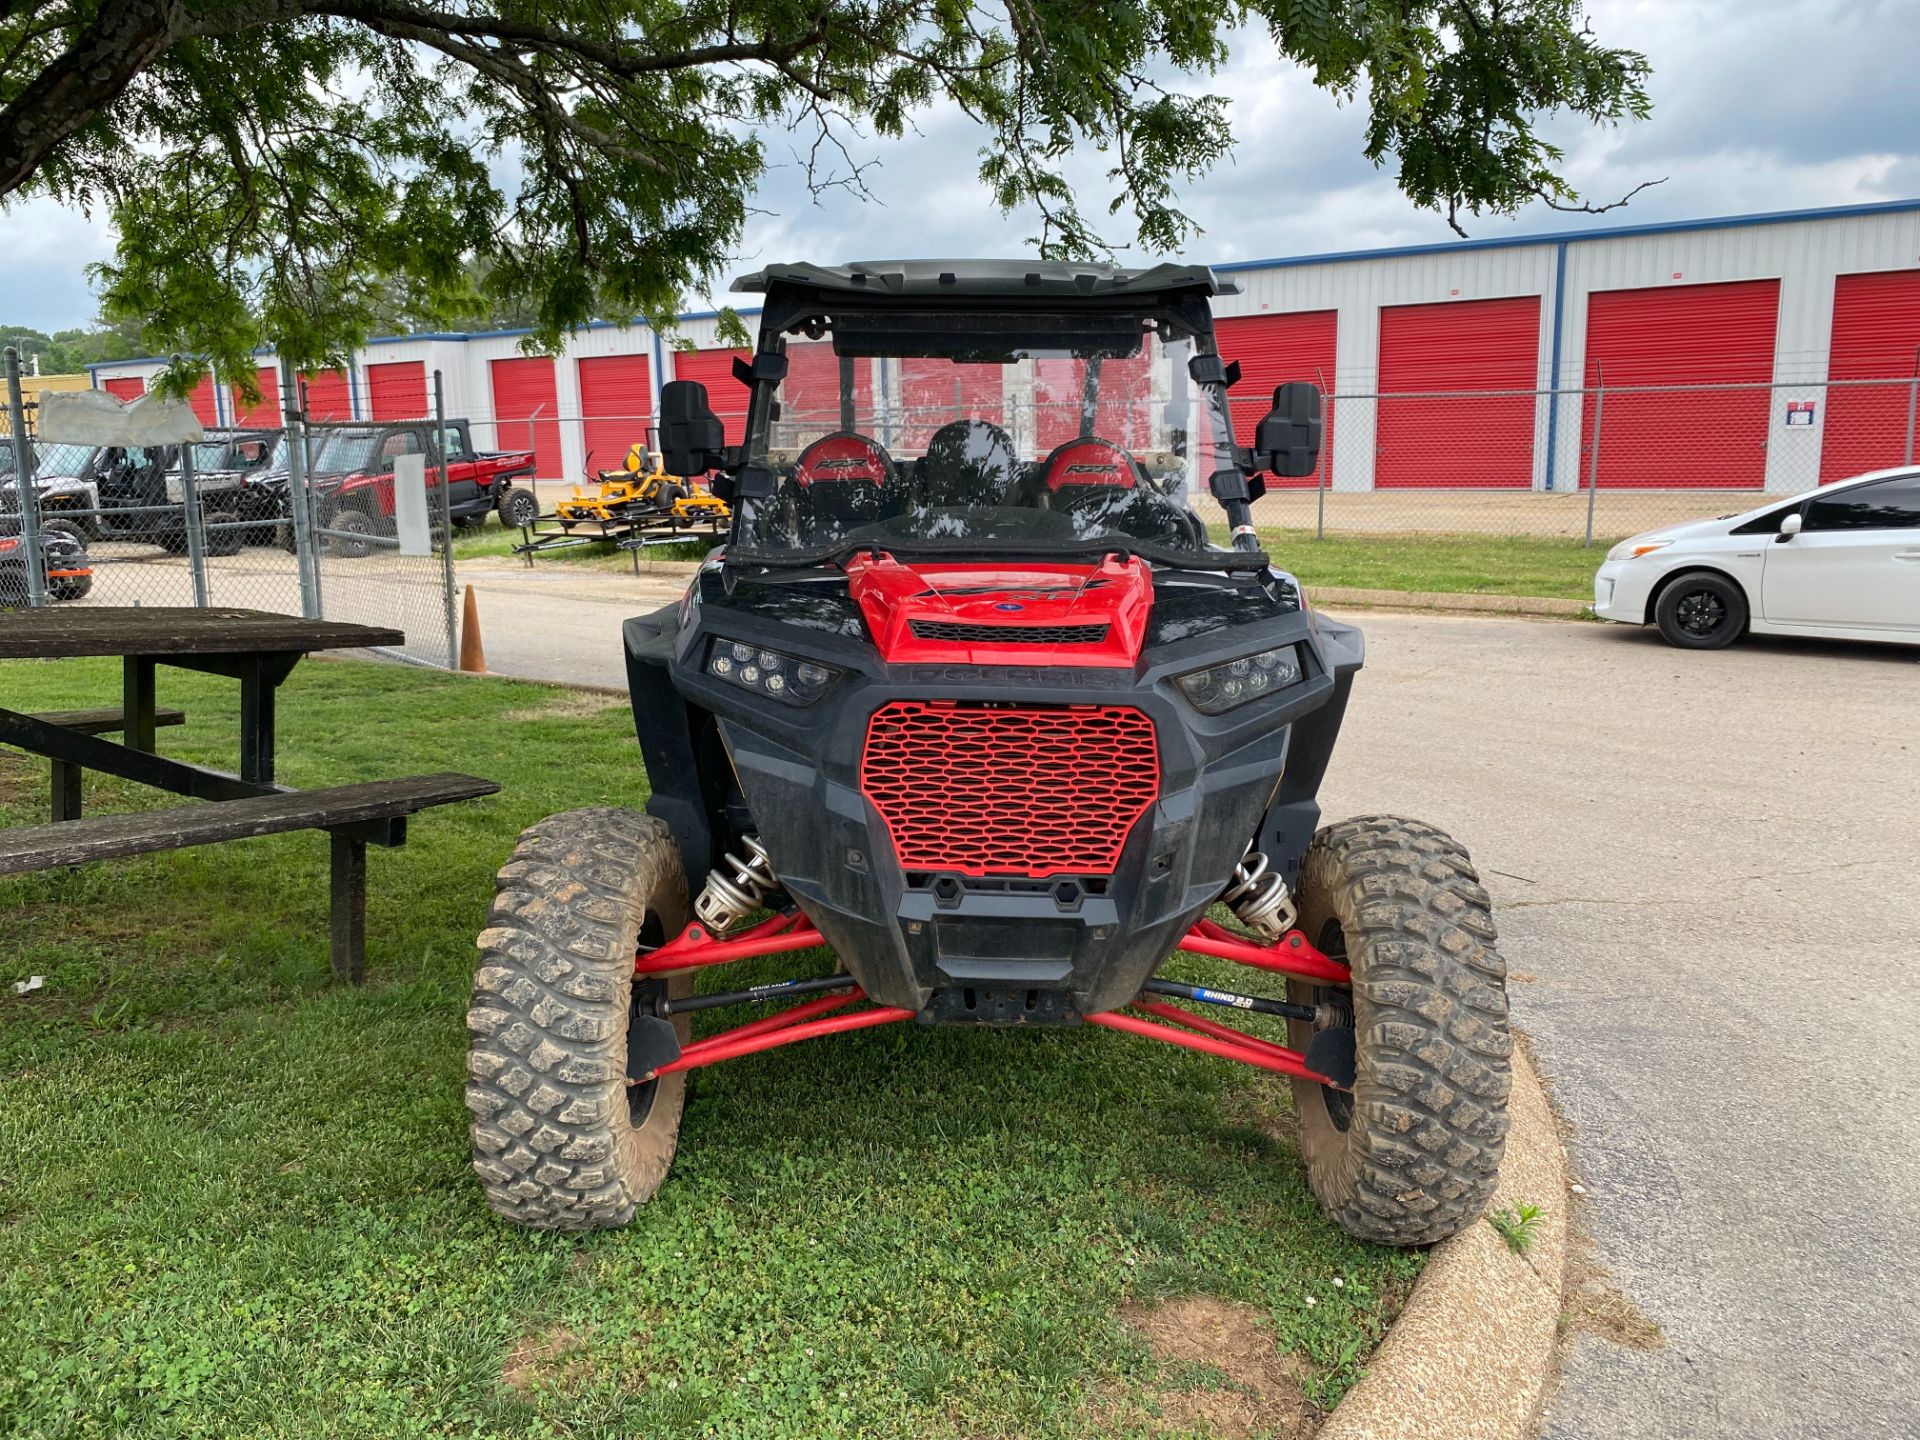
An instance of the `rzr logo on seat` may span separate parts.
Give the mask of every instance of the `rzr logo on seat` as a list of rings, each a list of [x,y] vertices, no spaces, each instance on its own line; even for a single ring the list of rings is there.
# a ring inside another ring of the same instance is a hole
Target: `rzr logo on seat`
[[[865,475],[871,475],[872,467],[868,460],[852,457],[823,459],[812,463],[809,469],[821,474],[856,472]]]

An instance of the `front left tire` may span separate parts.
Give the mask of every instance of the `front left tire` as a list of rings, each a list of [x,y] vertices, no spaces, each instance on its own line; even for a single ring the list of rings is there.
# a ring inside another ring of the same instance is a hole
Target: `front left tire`
[[[692,974],[635,981],[636,947],[663,943],[682,932],[689,918],[687,879],[679,850],[664,822],[628,810],[603,806],[557,814],[524,831],[512,857],[499,873],[488,927],[476,940],[480,954],[468,1018],[470,1045],[467,1095],[474,1166],[493,1211],[520,1226],[556,1231],[624,1226],[662,1184],[675,1153],[687,1085],[683,1071],[638,1086],[628,1084],[629,1029],[637,1016],[654,1016],[660,999],[691,996]],[[691,1039],[691,1016],[683,1013],[670,1019],[679,1046]]]
[[[1655,604],[1654,620],[1663,638],[1675,647],[1699,650],[1725,648],[1745,633],[1749,618],[1748,600],[1742,588],[1728,577],[1708,570],[1683,573],[1665,586]]]

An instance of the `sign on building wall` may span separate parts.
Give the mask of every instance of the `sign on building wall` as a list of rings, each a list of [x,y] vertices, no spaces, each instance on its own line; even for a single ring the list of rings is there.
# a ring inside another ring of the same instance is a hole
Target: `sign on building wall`
[[[1816,401],[1811,400],[1787,402],[1784,424],[1789,427],[1812,427],[1815,422]]]

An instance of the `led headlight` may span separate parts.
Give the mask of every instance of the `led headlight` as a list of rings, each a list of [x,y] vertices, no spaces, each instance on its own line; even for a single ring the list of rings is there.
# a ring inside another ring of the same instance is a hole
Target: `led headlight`
[[[1289,645],[1261,652],[1178,677],[1176,683],[1189,702],[1204,714],[1219,714],[1299,682],[1304,677],[1296,646]]]
[[[706,667],[708,674],[787,704],[804,706],[816,701],[842,672],[814,661],[802,660],[755,645],[726,639],[713,640]]]

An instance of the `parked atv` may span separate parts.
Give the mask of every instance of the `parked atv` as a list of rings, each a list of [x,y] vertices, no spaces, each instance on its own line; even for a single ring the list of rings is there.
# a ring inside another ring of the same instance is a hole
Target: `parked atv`
[[[714,490],[735,507],[731,535],[674,606],[625,624],[629,688],[651,790],[645,813],[605,806],[555,815],[526,831],[500,876],[469,1010],[473,1161],[493,1209],[523,1226],[568,1229],[625,1224],[666,1178],[691,1070],[777,1046],[878,1025],[1092,1026],[1143,1036],[1290,1077],[1310,1186],[1339,1225],[1365,1240],[1419,1246],[1452,1235],[1479,1215],[1492,1190],[1506,1132],[1510,1045],[1504,977],[1487,896],[1463,847],[1430,825],[1381,815],[1320,826],[1316,797],[1364,651],[1361,633],[1309,609],[1298,584],[1260,552],[1248,512],[1270,474],[1302,477],[1318,464],[1321,397],[1310,384],[1282,384],[1248,448],[1231,432],[1227,394],[1239,371],[1216,352],[1209,300],[1231,285],[1198,267],[920,261],[846,267],[776,266],[735,284],[764,296],[758,351],[734,369],[748,391],[746,443],[729,447],[702,385],[664,385],[660,441],[669,474],[717,473]],[[733,960],[825,946],[844,967],[829,975],[735,990],[694,980]],[[1176,950],[1222,958],[1276,977],[1275,987],[1220,990],[1161,977]],[[696,1012],[800,1002],[695,1040]],[[1224,514],[1230,547],[1217,546],[1187,496],[1204,483]],[[1208,1017],[1207,1010],[1285,1026],[1264,1036]]]
[[[70,522],[55,520],[42,522],[40,539],[47,598],[56,602],[83,599],[92,589],[92,569],[82,538]],[[18,525],[18,516],[0,513],[0,610],[25,608],[30,594],[26,563],[27,549]]]

